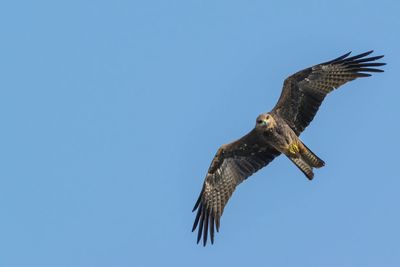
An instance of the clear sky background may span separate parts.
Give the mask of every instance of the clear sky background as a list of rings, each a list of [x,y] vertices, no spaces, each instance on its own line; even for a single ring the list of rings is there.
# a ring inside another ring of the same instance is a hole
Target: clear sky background
[[[0,5],[0,137],[0,266],[80,267],[127,266],[203,266],[348,267],[400,266],[400,211],[399,139],[400,1],[173,1],[122,1],[3,1]],[[386,72],[349,83],[328,97],[314,121],[302,136],[303,141],[326,162],[326,167],[316,170],[316,178],[311,183],[287,158],[281,157],[240,185],[225,210],[215,244],[204,248],[196,243],[196,236],[191,230],[195,214],[191,213],[213,155],[219,146],[242,136],[252,128],[259,113],[270,110],[276,102],[284,79],[296,71],[352,51],[359,53],[374,49],[376,55],[385,54]]]

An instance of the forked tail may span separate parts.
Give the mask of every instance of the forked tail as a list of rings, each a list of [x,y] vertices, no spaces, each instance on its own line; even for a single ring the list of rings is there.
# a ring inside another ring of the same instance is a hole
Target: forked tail
[[[300,152],[301,156],[311,167],[320,168],[324,166],[325,164],[325,162],[317,156],[303,143],[304,149],[301,149]]]
[[[309,180],[312,180],[314,176],[313,170],[311,166],[300,156],[299,157],[289,156],[289,159],[304,173]]]
[[[314,168],[319,168],[324,166],[325,162],[317,156],[303,143],[301,143],[299,151],[295,155],[291,154],[288,155],[289,159],[304,173],[309,180],[312,180],[314,176],[313,169]]]

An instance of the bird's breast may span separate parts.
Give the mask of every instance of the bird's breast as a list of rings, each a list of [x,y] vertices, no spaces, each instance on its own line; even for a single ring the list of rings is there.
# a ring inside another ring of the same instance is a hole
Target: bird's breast
[[[291,127],[284,127],[287,125],[280,125],[278,124],[277,126],[270,130],[265,132],[265,138],[268,142],[271,145],[281,152],[286,151],[287,147],[294,141],[294,137],[290,128]]]

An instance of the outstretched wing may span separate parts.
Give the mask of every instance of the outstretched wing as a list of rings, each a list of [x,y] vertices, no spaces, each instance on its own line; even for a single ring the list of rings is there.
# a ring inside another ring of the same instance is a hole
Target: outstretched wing
[[[240,139],[230,144],[221,146],[218,150],[212,162],[207,174],[199,197],[192,211],[198,210],[193,226],[192,232],[198,227],[198,231],[197,244],[203,236],[203,246],[207,244],[208,230],[210,233],[211,244],[214,242],[214,226],[219,232],[220,219],[225,206],[235,189],[237,185],[257,171],[265,166],[281,153],[262,141],[254,129],[249,133]]]
[[[276,113],[285,119],[285,120],[296,133],[298,135],[306,128],[313,119],[326,95],[335,89],[348,82],[360,77],[366,77],[371,76],[370,72],[384,72],[376,67],[385,65],[385,63],[377,63],[372,61],[380,59],[384,56],[366,57],[374,51],[369,51],[349,58],[350,52],[333,60],[313,66],[298,72],[292,75],[285,80],[281,95],[277,103],[272,112]]]

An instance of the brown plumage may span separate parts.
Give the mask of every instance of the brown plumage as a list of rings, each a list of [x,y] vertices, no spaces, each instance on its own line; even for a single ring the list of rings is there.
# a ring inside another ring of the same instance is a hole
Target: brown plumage
[[[350,52],[331,61],[325,62],[303,70],[292,75],[285,80],[281,95],[277,103],[272,112],[277,114],[286,120],[290,127],[299,135],[309,124],[312,121],[322,102],[328,93],[346,83],[360,77],[369,77],[371,72],[383,72],[383,70],[375,68],[386,64],[373,62],[384,57],[382,56],[366,57],[374,51],[369,51],[349,58]]]
[[[198,211],[191,231],[198,229],[197,243],[203,238],[203,243],[205,247],[209,234],[212,244],[214,240],[214,230],[219,231],[221,217],[226,204],[237,186],[248,177],[265,166],[281,153],[288,157],[306,176],[310,180],[314,178],[313,168],[319,168],[325,165],[324,161],[314,154],[298,137],[313,119],[326,95],[336,88],[359,77],[369,77],[371,72],[382,72],[383,70],[375,68],[386,64],[373,62],[384,56],[366,57],[373,52],[370,51],[350,58],[348,53],[335,59],[303,70],[292,75],[285,80],[281,95],[276,105],[271,112],[262,114],[257,117],[255,128],[237,141],[221,146],[218,150],[209,168],[199,197],[193,209]]]

